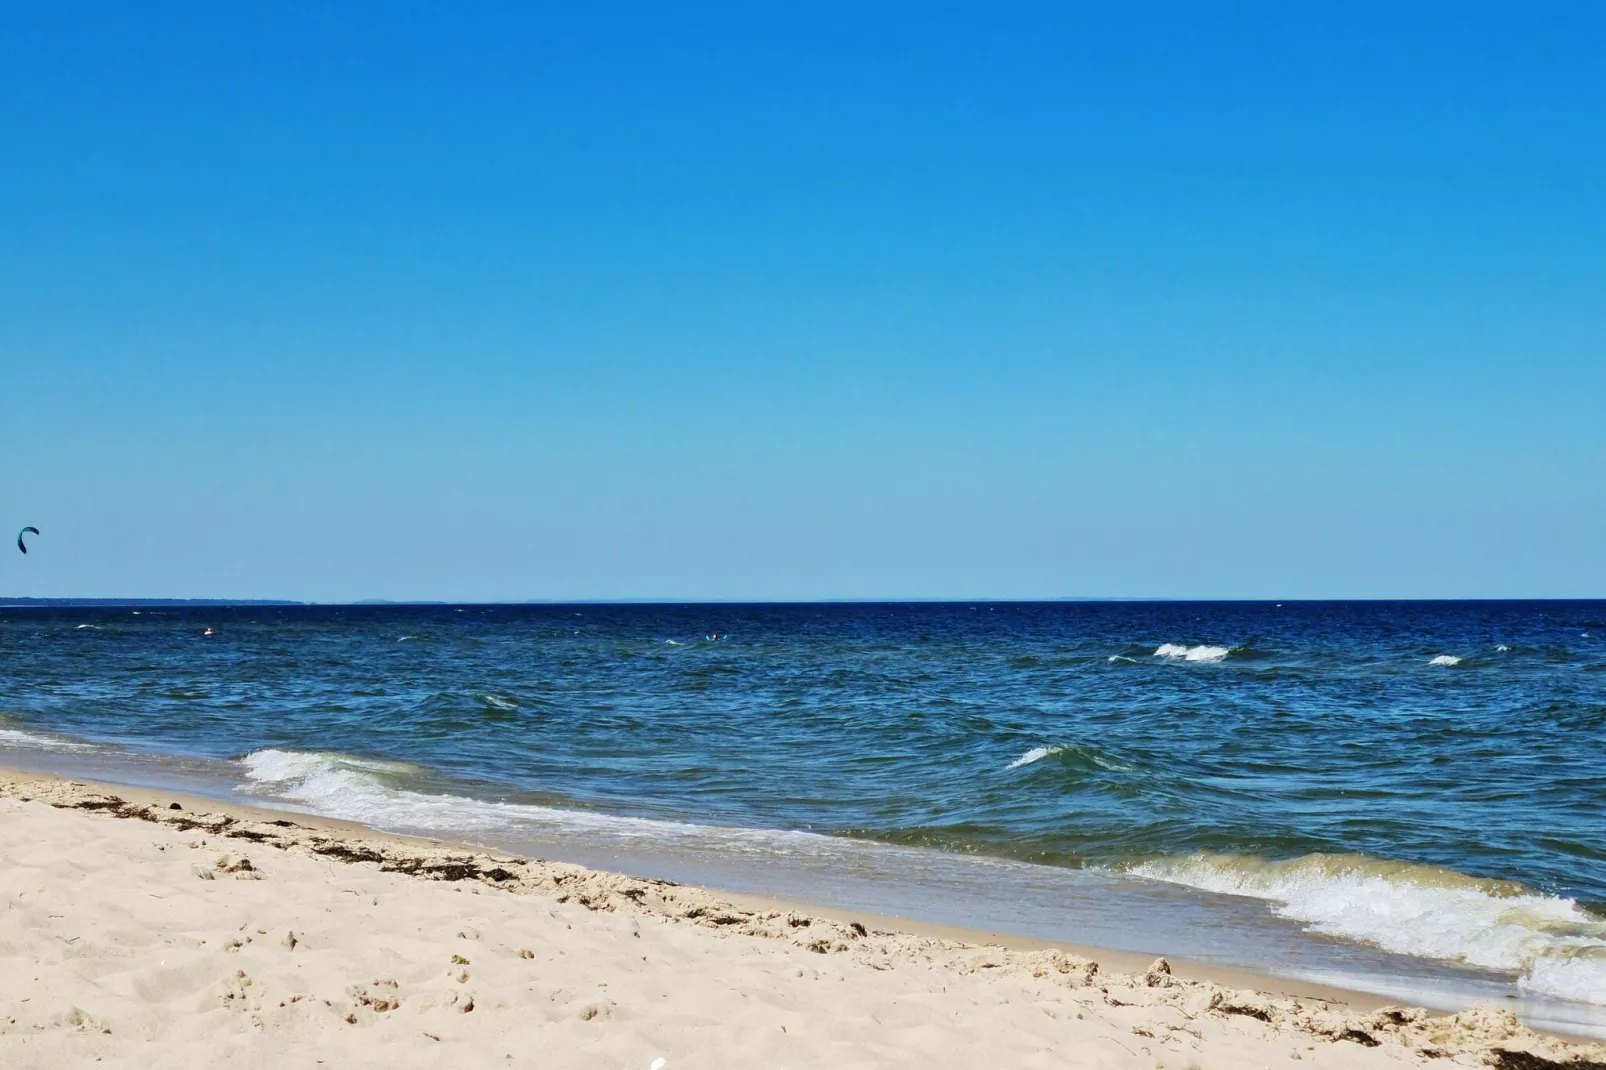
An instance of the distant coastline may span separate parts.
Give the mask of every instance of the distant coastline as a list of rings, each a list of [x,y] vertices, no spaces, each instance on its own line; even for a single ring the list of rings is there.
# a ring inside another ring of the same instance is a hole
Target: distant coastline
[[[0,597],[0,608],[32,607],[194,607],[239,606],[300,606],[313,604],[292,600],[271,599],[163,598],[38,598],[24,597],[10,598]]]

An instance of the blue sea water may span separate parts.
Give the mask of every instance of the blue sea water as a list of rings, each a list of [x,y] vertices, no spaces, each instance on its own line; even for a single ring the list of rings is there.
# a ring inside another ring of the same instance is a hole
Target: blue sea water
[[[1448,1005],[1474,998],[1510,999],[1533,1019],[1591,1033],[1606,1026],[1606,602],[1070,603],[8,608],[0,610],[0,762],[201,791],[713,884],[1066,939],[1277,969]]]

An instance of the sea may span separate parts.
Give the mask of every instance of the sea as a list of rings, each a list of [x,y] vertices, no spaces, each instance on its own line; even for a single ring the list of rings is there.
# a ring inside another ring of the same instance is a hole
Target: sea
[[[1606,602],[1382,602],[1378,601],[9,607],[0,608],[0,765],[186,791],[749,893],[1272,972],[1451,1010],[1481,1002],[1510,1008],[1535,1025],[1581,1035],[1606,1036]]]

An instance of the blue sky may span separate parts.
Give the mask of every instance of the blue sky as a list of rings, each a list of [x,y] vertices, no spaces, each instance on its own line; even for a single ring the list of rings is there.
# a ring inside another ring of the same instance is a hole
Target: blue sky
[[[508,4],[73,5],[13,6],[0,45],[0,411],[8,445],[0,519],[43,529],[30,554],[2,559],[0,594],[478,599],[578,598],[1606,596],[1606,7],[1573,5],[1000,4],[596,5],[532,13]]]

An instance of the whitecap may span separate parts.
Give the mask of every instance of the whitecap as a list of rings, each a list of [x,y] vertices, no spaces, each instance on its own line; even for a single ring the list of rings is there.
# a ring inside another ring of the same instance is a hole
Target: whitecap
[[[75,630],[82,630],[86,629],[95,630],[100,630],[99,626],[91,624],[81,624],[75,627]]]
[[[1187,646],[1182,644],[1164,643],[1154,651],[1154,656],[1165,658],[1169,660],[1178,660],[1190,662],[1217,662],[1225,659],[1230,653],[1230,647],[1205,645]]]
[[[1122,655],[1111,655],[1107,660],[1111,664],[1120,663],[1124,663],[1133,664],[1137,663],[1136,659]]]
[[[1051,755],[1061,753],[1064,748],[1059,746],[1040,746],[1027,751],[1006,767],[1006,771],[1015,769],[1038,761]]]
[[[1508,645],[1502,644],[1498,644],[1495,648],[1497,652],[1508,652],[1510,649]]]
[[[1440,654],[1430,659],[1429,664],[1435,666],[1454,666],[1460,664],[1464,659],[1458,656],[1444,654]]]
[[[1286,861],[1268,861],[1245,856],[1200,854],[1183,858],[1161,859],[1134,867],[1133,874],[1212,891],[1267,900],[1277,915],[1304,923],[1307,931],[1361,941],[1390,951],[1520,973],[1519,986],[1532,992],[1606,1005],[1606,919],[1590,914],[1573,899],[1540,894],[1510,882],[1482,880],[1437,867],[1388,861],[1357,855],[1310,855]]]
[[[519,708],[517,701],[492,694],[483,695],[484,700],[494,707],[505,710],[511,710]]]

